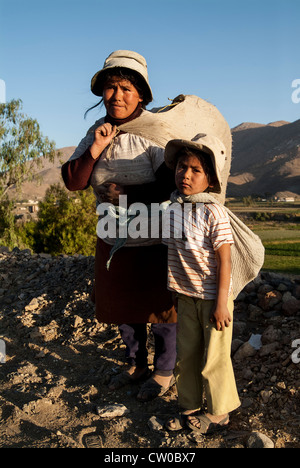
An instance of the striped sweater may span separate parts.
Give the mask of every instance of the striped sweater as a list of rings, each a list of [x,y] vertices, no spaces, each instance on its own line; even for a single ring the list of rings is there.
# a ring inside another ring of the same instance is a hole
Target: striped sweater
[[[224,207],[211,203],[207,204],[199,203],[193,209],[191,204],[180,205],[176,203],[170,206],[164,217],[163,235],[164,243],[168,245],[168,289],[193,297],[209,300],[215,300],[217,289],[217,262],[215,253],[223,244],[234,244],[231,230],[229,217]],[[232,284],[228,293],[232,295]]]

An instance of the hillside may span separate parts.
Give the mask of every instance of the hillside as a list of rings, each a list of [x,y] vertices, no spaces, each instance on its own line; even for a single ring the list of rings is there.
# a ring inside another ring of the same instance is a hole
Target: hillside
[[[70,147],[65,147],[58,150],[56,158],[53,164],[48,161],[45,161],[42,169],[38,171],[37,175],[39,179],[42,178],[41,182],[37,180],[32,182],[25,182],[22,186],[22,192],[19,198],[23,200],[42,200],[44,197],[47,189],[52,185],[60,182],[63,183],[61,176],[61,163],[67,161],[73,153],[76,147],[72,146]],[[15,197],[16,193],[13,187],[9,192],[9,196]]]
[[[293,123],[283,122],[285,121],[276,122],[265,125],[250,123],[244,123],[236,127],[232,130],[233,140],[233,157],[231,173],[228,189],[228,196],[242,196],[254,194],[262,194],[269,193],[273,195],[282,192],[289,194],[300,195],[300,120]]]
[[[242,406],[232,414],[230,425],[222,433],[204,437],[186,430],[175,432],[167,431],[164,424],[178,412],[176,388],[146,404],[135,399],[140,385],[126,386],[116,391],[109,391],[107,384],[112,376],[124,370],[125,353],[118,327],[97,322],[94,316],[94,307],[89,298],[94,278],[94,257],[72,256],[55,256],[0,248],[0,336],[6,343],[5,364],[0,362],[0,448],[76,448],[95,447],[95,442],[104,449],[133,449],[137,448],[196,452],[199,448],[262,448],[263,437],[276,448],[299,448],[299,390],[300,386],[298,356],[300,351],[292,347],[292,343],[300,337],[299,308],[300,300],[300,277],[293,279],[264,272],[244,289],[235,302],[234,338],[232,347],[233,363]],[[153,336],[149,337],[148,346],[151,371],[154,357]],[[124,404],[122,413],[107,414],[109,408]],[[256,435],[256,443],[249,443]],[[104,418],[103,409],[108,417]]]
[[[289,196],[300,196],[300,120],[291,123],[280,121],[265,125],[253,123],[244,123],[232,129],[233,143],[233,156],[231,174],[227,193],[229,197],[257,194],[265,195],[267,193],[273,195],[279,194]],[[60,149],[61,155],[53,164],[46,162],[43,169],[38,174],[44,178],[42,184],[32,183],[24,183],[21,199],[39,200],[43,198],[46,191],[50,185],[61,181],[61,161],[67,161],[76,147],[71,146]],[[11,190],[11,196],[15,191]]]

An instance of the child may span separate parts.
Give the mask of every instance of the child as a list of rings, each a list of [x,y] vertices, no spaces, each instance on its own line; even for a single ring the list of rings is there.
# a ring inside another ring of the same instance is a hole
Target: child
[[[174,204],[169,207],[170,224],[175,234],[166,235],[165,225],[163,236],[168,246],[168,288],[175,292],[178,300],[177,377],[178,400],[181,410],[179,418],[173,418],[166,423],[169,430],[178,430],[185,426],[204,435],[225,428],[229,422],[229,413],[240,406],[231,359],[231,349],[233,322],[233,299],[231,269],[231,246],[233,242],[229,217],[224,207],[217,203],[202,203],[211,191],[217,193],[221,191],[221,172],[225,162],[225,148],[217,138],[200,134],[191,141],[173,140],[168,143],[165,150],[165,160],[168,167],[175,170],[175,180],[178,191],[172,194],[171,201],[180,203],[180,216],[178,209],[174,210]],[[209,412],[200,413],[205,395]],[[179,224],[183,234],[179,239],[178,232]]]

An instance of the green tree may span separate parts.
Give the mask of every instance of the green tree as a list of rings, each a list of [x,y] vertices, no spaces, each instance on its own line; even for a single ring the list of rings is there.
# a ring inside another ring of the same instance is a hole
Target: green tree
[[[89,255],[94,255],[95,251],[96,231],[97,218],[96,213],[95,198],[92,189],[79,192],[75,194],[69,192],[59,184],[50,187],[47,191],[44,199],[40,206],[37,223],[33,226],[30,222],[27,227],[27,244],[36,252],[43,252],[55,255],[62,254],[72,255],[76,254]]]
[[[38,122],[22,113],[22,100],[13,100],[5,104],[0,104],[0,202],[5,198],[10,187],[14,186],[17,190],[21,189],[22,183],[26,180],[32,180],[35,175],[37,168],[42,166],[44,158],[48,159],[53,163],[55,156],[55,143],[42,135]]]
[[[32,180],[35,175],[38,168],[42,166],[45,158],[53,162],[55,157],[55,143],[42,135],[38,122],[22,113],[22,100],[13,100],[5,104],[0,104],[0,210],[1,214],[0,231],[0,237],[9,247],[13,247],[16,240],[15,224],[12,214],[14,199],[8,197],[8,191],[13,186],[19,193],[25,180]]]

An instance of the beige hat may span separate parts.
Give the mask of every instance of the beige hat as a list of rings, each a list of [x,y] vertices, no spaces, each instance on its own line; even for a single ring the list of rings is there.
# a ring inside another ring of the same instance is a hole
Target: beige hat
[[[105,61],[102,69],[96,73],[93,77],[91,81],[91,89],[93,93],[98,96],[102,96],[103,92],[103,80],[105,76],[105,70],[112,68],[126,68],[134,71],[138,73],[142,78],[146,86],[147,94],[145,98],[149,104],[153,99],[152,92],[149,83],[146,59],[141,55],[136,52],[132,51],[124,50],[119,50],[110,54]]]
[[[168,167],[174,170],[177,164],[177,155],[180,149],[186,147],[200,151],[199,150],[209,155],[211,158],[218,182],[214,187],[212,191],[217,193],[221,193],[222,179],[221,175],[225,165],[226,157],[226,149],[222,142],[214,136],[205,134],[198,134],[191,140],[185,140],[181,139],[168,141],[165,150],[165,162]]]

